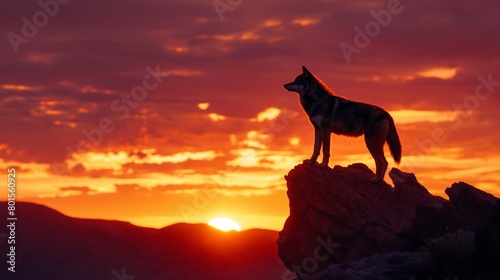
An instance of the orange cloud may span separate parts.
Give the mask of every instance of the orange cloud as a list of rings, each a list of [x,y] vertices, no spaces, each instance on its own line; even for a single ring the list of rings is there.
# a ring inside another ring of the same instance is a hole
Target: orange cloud
[[[306,26],[315,25],[319,23],[319,19],[315,18],[297,18],[299,19],[294,19],[292,22],[292,24],[295,24],[301,26]]]
[[[272,107],[270,107],[263,111],[258,113],[258,114],[255,120],[259,121],[257,122],[262,122],[266,120],[272,120],[278,117],[279,115],[282,111],[280,109]]]
[[[419,76],[427,78],[436,78],[445,80],[453,78],[457,74],[458,68],[454,68],[436,67],[438,68],[433,68],[419,72],[418,75]]]

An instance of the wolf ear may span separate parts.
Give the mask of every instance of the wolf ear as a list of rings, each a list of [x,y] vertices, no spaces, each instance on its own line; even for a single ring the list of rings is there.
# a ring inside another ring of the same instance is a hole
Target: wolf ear
[[[311,73],[310,72],[305,66],[302,66],[303,74],[307,76]]]

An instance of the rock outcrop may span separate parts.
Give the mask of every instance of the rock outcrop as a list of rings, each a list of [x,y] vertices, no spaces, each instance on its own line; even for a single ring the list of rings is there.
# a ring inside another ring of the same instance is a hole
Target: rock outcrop
[[[354,164],[347,167],[336,166],[332,169],[321,168],[316,165],[302,164],[297,166],[286,176],[290,206],[290,214],[277,240],[279,256],[285,265],[302,279],[342,279],[341,274],[350,275],[355,267],[364,267],[360,275],[368,275],[372,265],[394,271],[422,265],[433,266],[428,262],[426,253],[418,253],[425,244],[432,240],[460,230],[467,230],[473,233],[463,235],[472,244],[474,230],[492,219],[498,199],[465,183],[456,183],[446,190],[449,200],[431,194],[418,182],[413,174],[394,169],[389,174],[394,183],[393,187],[384,182],[375,184],[370,181],[374,173],[364,164]],[[483,231],[488,238],[498,229],[495,224]],[[352,267],[349,274],[341,268]],[[364,279],[350,277],[344,279]],[[315,278],[321,274],[324,278]],[[338,275],[330,278],[326,275]]]

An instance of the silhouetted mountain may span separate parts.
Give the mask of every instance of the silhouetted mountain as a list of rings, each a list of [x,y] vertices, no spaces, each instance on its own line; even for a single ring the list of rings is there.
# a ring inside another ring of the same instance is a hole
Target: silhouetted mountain
[[[138,227],[126,222],[71,218],[44,206],[30,203],[18,202],[16,206],[16,273],[7,272],[6,253],[8,249],[6,239],[0,239],[1,279],[32,280],[94,280],[98,279],[133,280],[202,279],[206,280],[237,279],[279,279],[286,270],[277,256],[275,241],[277,237],[277,232],[257,229],[238,232],[223,232],[203,224],[178,224],[159,229]],[[5,201],[0,203],[0,220],[5,222],[7,205]],[[7,230],[0,230],[0,234]]]
[[[413,174],[394,169],[388,174],[393,179],[394,188],[384,182],[376,184],[369,182],[374,173],[364,164],[353,164],[346,168],[337,166],[333,169],[325,169],[316,165],[302,164],[292,169],[286,177],[290,207],[290,214],[277,241],[279,255],[285,265],[303,279],[459,279],[497,279],[500,265],[500,200],[489,194],[462,182],[456,183],[445,191],[450,200],[431,195],[416,179]]]

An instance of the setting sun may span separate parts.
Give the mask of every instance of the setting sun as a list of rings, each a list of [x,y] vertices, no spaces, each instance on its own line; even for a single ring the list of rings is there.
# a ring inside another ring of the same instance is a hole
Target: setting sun
[[[241,231],[241,226],[231,219],[222,217],[221,218],[217,218],[213,219],[209,222],[209,225],[220,230],[227,232],[232,230],[237,231]]]

